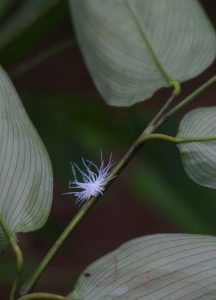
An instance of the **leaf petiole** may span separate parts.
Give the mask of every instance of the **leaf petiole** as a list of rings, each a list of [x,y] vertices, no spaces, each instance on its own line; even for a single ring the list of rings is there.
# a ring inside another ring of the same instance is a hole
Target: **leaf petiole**
[[[170,117],[175,113],[184,107],[189,104],[204,91],[211,85],[215,83],[216,83],[216,75],[215,75],[211,78],[197,89],[187,97],[183,100],[166,114],[166,118],[168,119]]]
[[[14,300],[15,298],[18,285],[20,277],[21,272],[23,267],[23,255],[21,250],[17,243],[16,239],[12,232],[9,229],[3,220],[0,217],[0,226],[10,242],[12,248],[15,254],[16,258],[16,275],[11,289],[10,296],[9,300]]]

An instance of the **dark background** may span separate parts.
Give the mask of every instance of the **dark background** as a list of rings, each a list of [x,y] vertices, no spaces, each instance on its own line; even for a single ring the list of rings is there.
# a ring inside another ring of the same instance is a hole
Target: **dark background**
[[[81,162],[81,157],[87,158],[96,162],[100,162],[100,151],[101,147],[107,161],[111,152],[116,161],[121,157],[169,95],[170,91],[165,89],[157,92],[151,100],[128,108],[109,107],[97,92],[85,66],[75,39],[69,11],[64,0],[60,5],[48,14],[45,21],[31,25],[29,29],[7,43],[4,47],[0,44],[0,61],[11,76],[17,90],[28,113],[44,142],[52,160],[55,181],[53,207],[47,224],[41,230],[23,235],[19,234],[19,240],[25,256],[25,267],[23,279],[29,275],[78,209],[72,196],[62,195],[68,191],[68,182],[71,177],[70,162]],[[77,276],[88,264],[131,238],[152,233],[181,232],[216,234],[216,192],[196,185],[185,174],[177,149],[172,145],[161,142],[153,142],[146,146],[129,165],[90,213],[75,230],[58,253],[37,285],[36,290],[64,294],[70,291]],[[6,300],[15,270],[13,253],[9,250],[0,256],[0,298]],[[46,60],[21,75],[16,73],[19,68],[47,49],[70,39],[72,43],[65,50]],[[215,74],[216,63],[195,79],[183,84],[182,98]],[[216,87],[212,86],[189,107],[215,105],[216,97]],[[1,19],[1,30],[25,1],[12,1]],[[212,22],[216,25],[216,2],[212,0],[203,0],[202,3]],[[165,133],[176,134],[178,123],[186,108],[162,128]]]

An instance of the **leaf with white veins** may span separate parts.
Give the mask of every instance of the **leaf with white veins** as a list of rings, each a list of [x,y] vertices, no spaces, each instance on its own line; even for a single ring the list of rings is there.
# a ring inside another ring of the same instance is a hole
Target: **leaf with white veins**
[[[207,141],[193,142],[180,143],[178,145],[185,170],[188,175],[192,180],[198,184],[206,187],[216,189],[216,107],[208,107],[206,108],[201,108],[195,109],[186,114],[180,123],[177,138],[202,138],[215,137],[215,139]]]
[[[73,291],[66,299],[71,300],[162,300],[206,300],[215,299],[216,295],[216,238],[209,236],[182,234],[157,234],[134,239],[124,244],[118,248],[99,259],[87,267],[80,276]]]
[[[188,80],[198,75],[212,63],[216,56],[216,37],[215,32],[204,11],[197,0],[162,0],[158,1],[150,0],[81,0],[70,0],[71,10],[78,39],[85,61],[96,86],[108,104],[119,106],[129,106],[151,97],[158,89],[172,85],[171,81],[183,81]]]
[[[52,169],[49,157],[43,144],[38,134],[30,120],[9,78],[3,69],[0,67],[0,218],[11,232],[15,235],[18,232],[26,232],[35,230],[43,226],[46,221],[49,214],[52,201],[53,180]],[[0,227],[0,250],[8,243],[7,239]]]

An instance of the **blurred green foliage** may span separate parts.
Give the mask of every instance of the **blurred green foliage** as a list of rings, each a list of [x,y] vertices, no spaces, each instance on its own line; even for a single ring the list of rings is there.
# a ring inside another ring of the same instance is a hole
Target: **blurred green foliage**
[[[166,100],[168,93],[164,92],[157,93],[152,101],[129,108],[119,108],[107,106],[93,88],[79,54],[74,55],[71,48],[71,56],[68,60],[69,67],[65,64],[64,54],[57,57],[52,58],[50,64],[45,63],[34,68],[43,70],[37,74],[34,69],[16,80],[15,84],[27,111],[45,144],[52,161],[56,183],[54,210],[47,225],[41,230],[26,237],[24,248],[29,249],[26,254],[27,261],[24,276],[27,276],[41,255],[39,248],[45,251],[55,239],[76,209],[72,201],[65,196],[63,201],[62,193],[67,192],[68,181],[71,176],[70,163],[75,161],[79,163],[82,157],[98,162],[100,158],[100,149],[102,149],[105,158],[108,158],[111,151],[117,161],[143,129],[154,113],[160,106],[158,99]],[[140,234],[143,229],[147,227],[145,233],[151,233],[160,229],[144,221],[150,207],[158,215],[171,230],[210,234],[216,234],[215,200],[216,192],[196,185],[187,177],[183,170],[178,151],[175,146],[161,142],[150,142],[139,154],[105,196],[107,202],[109,197],[113,207],[111,211],[106,212],[110,220],[116,216],[118,222],[111,227],[110,223],[103,224],[103,216],[99,216],[101,209],[107,210],[106,201],[100,203],[93,214],[92,220],[101,235],[99,239],[93,238],[89,232],[81,236],[77,234],[73,246],[69,245],[62,255],[64,259],[68,256],[71,260],[81,261],[71,267],[72,271],[65,271],[65,277],[56,285],[56,289],[71,287],[72,283],[71,278],[75,279],[77,272],[93,259],[93,253],[100,249],[95,255],[100,255],[105,251],[102,247],[106,240],[115,240],[117,244],[130,235]],[[16,69],[17,64],[25,62],[25,53],[28,54],[27,62],[35,55],[30,52],[35,46],[43,48],[47,43],[48,33],[54,34],[57,28],[61,26],[72,40],[73,34],[67,7],[67,1],[34,1],[23,0],[18,3],[14,0],[0,1],[0,62],[9,73]],[[140,231],[136,226],[125,228],[121,223],[124,217],[124,213],[118,205],[119,198],[124,198],[131,202],[129,213],[132,205],[137,205],[139,211],[142,206],[143,218],[143,226]],[[14,271],[14,264],[10,254],[5,253],[0,258],[0,287],[8,286],[11,282],[11,277]],[[71,82],[72,87],[64,88],[64,84],[57,86],[53,82],[53,90],[48,89],[54,73],[58,75],[58,66],[63,67],[65,78],[58,78],[62,82]],[[174,119],[163,127],[164,132],[175,134],[177,129],[178,120]],[[77,88],[73,82],[73,76],[89,82],[80,86],[83,90]],[[81,240],[87,239],[89,246],[84,249]],[[37,80],[41,73],[45,74],[43,83]],[[85,223],[86,229],[81,229],[83,233],[89,226],[89,219]],[[31,8],[30,18],[25,17],[28,12],[28,7]],[[120,232],[125,236],[121,238],[114,238]],[[60,42],[62,36],[57,36],[55,42]],[[206,79],[211,76],[207,72],[202,79]],[[100,232],[100,228],[106,228],[109,232]],[[32,242],[35,238],[37,242],[26,243],[29,237]],[[58,260],[58,268],[62,265],[62,261]],[[53,280],[48,287],[53,289]],[[189,93],[189,85],[184,87]],[[67,278],[71,279],[66,286]],[[126,192],[121,195],[119,190]],[[118,184],[124,187],[118,189]],[[60,273],[55,275],[58,279]],[[23,85],[26,79],[27,85]],[[208,101],[212,96],[208,95]],[[93,247],[95,240],[97,245]]]
[[[52,30],[56,28],[68,12],[67,7],[67,0],[52,0],[47,1],[41,0],[37,1],[33,0],[23,1],[13,1],[9,0],[2,3],[2,9],[0,12],[0,16],[3,17],[1,13],[7,13],[7,16],[1,24],[0,37],[0,51],[1,65],[6,67],[16,62],[19,57],[23,54],[33,45],[44,37]],[[15,7],[12,6],[13,3]]]

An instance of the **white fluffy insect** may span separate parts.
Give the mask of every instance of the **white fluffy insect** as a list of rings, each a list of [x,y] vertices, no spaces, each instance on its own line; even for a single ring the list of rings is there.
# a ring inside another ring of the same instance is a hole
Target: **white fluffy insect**
[[[72,171],[74,176],[74,180],[69,182],[69,188],[78,190],[77,191],[73,191],[66,194],[74,194],[76,198],[76,204],[82,203],[90,199],[90,197],[95,196],[102,195],[106,185],[114,176],[107,174],[114,163],[112,159],[112,154],[107,165],[106,166],[101,154],[101,163],[99,167],[94,163],[88,160],[81,159],[84,167],[85,167],[85,171],[80,169],[76,163],[72,164]],[[77,170],[82,177],[82,181],[77,180]]]

